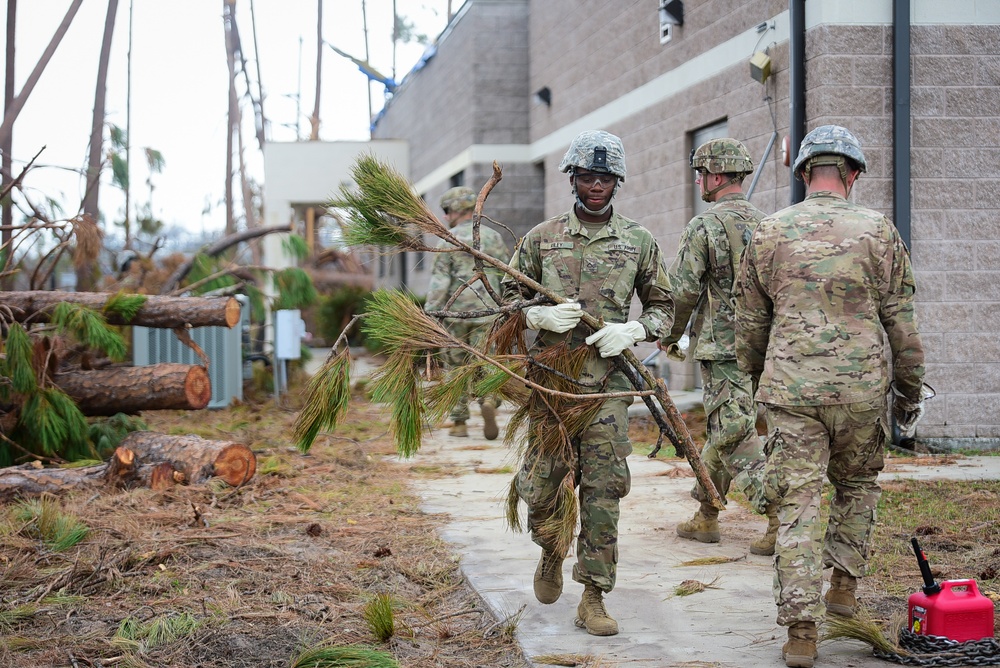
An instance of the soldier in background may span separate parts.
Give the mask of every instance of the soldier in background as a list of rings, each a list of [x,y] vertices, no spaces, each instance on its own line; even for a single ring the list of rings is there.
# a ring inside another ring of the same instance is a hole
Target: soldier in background
[[[828,612],[849,616],[855,614],[857,578],[865,576],[880,489],[876,479],[883,466],[883,449],[888,438],[886,397],[890,387],[883,340],[885,335],[891,350],[895,416],[903,429],[912,429],[923,408],[924,355],[914,316],[915,283],[907,250],[893,224],[883,215],[846,200],[855,181],[867,166],[859,141],[845,128],[827,124],[805,135],[792,171],[807,184],[807,199],[760,221],[744,254],[737,291],[737,354],[740,366],[757,380],[756,400],[766,405],[769,433],[764,481],[767,498],[778,503],[779,526],[775,556],[775,594],[778,624],[790,627],[782,654],[787,666],[810,668],[816,655],[817,624]],[[821,532],[819,513],[824,478],[828,478],[835,488],[825,538]],[[824,567],[833,567],[830,591],[821,599]]]
[[[565,342],[573,349],[589,344],[596,347],[576,380],[590,385],[589,392],[633,390],[620,370],[613,372],[612,359],[637,342],[657,340],[670,324],[673,310],[659,248],[651,233],[639,224],[616,213],[611,202],[627,175],[622,140],[604,131],[585,131],[573,140],[560,165],[560,171],[568,174],[575,202],[572,210],[538,225],[526,234],[516,249],[510,265],[571,302],[548,306],[533,306],[524,310],[526,326],[538,332],[531,353]],[[552,604],[560,597],[563,588],[562,565],[565,555],[548,542],[539,527],[554,514],[559,487],[570,474],[578,487],[580,527],[573,579],[585,586],[575,623],[593,635],[604,636],[618,634],[618,624],[607,612],[602,597],[615,587],[618,540],[619,500],[630,492],[630,476],[626,459],[633,449],[628,436],[628,409],[633,397],[606,399],[588,429],[572,440],[572,452],[552,456],[541,452],[530,428],[524,464],[514,483],[519,496],[528,506],[528,525],[542,552],[534,577],[534,594],[541,603]],[[506,275],[503,280],[505,301],[535,298],[534,292]],[[595,333],[580,323],[583,310],[608,323]],[[636,320],[628,320],[633,293],[638,295],[644,309]]]
[[[425,308],[426,312],[443,310],[451,296],[475,274],[475,259],[468,253],[456,251],[436,253],[432,268]],[[472,218],[477,196],[469,187],[454,187],[445,192],[439,202],[454,236],[472,246],[473,241],[473,227]],[[453,336],[477,348],[488,332],[496,315],[475,318],[445,319],[444,324]],[[497,304],[479,281],[462,291],[448,310],[472,312],[495,309]],[[480,250],[489,255],[504,261],[509,257],[507,247],[499,233],[491,228],[480,225]],[[489,396],[478,398],[484,422],[484,437],[489,440],[497,439],[499,431],[496,419],[496,411],[499,404],[498,397]],[[452,425],[449,430],[449,436],[468,437],[467,422],[470,416],[467,394],[461,398],[451,411]],[[445,363],[450,369],[467,364],[467,353],[458,349],[449,349],[445,354]],[[499,294],[501,272],[490,265],[485,265],[484,269],[495,292]],[[439,248],[452,248],[450,244],[442,242]]]
[[[708,437],[700,455],[720,496],[724,500],[733,482],[754,507],[763,507],[762,477],[764,462],[762,444],[756,430],[756,410],[750,376],[737,367],[735,345],[735,310],[734,288],[741,255],[754,228],[765,215],[748,201],[742,191],[742,182],[754,169],[752,158],[742,143],[732,138],[717,138],[704,143],[691,153],[691,167],[696,170],[702,199],[714,205],[691,220],[681,234],[678,251],[668,273],[676,311],[672,329],[658,344],[672,359],[684,361],[688,345],[685,330],[693,312],[696,318],[692,328],[694,358],[700,362]],[[720,541],[719,510],[712,504],[705,490],[696,481],[691,494],[701,505],[691,520],[679,524],[675,530],[680,537],[710,543]],[[778,523],[774,504],[766,508],[768,527],[765,535],[750,544],[751,553],[761,555],[773,555]]]

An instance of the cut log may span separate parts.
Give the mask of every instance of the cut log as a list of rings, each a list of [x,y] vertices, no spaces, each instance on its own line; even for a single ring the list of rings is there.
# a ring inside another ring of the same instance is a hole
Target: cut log
[[[134,325],[158,328],[217,326],[232,327],[239,322],[241,309],[239,301],[233,297],[172,297],[146,294],[146,302],[132,319],[126,323],[119,315],[111,313],[105,314],[109,325]],[[101,311],[112,294],[106,293],[43,291],[21,291],[17,292],[0,292],[0,302],[10,307],[16,322],[48,322],[53,308],[63,301],[79,304]]]
[[[256,459],[252,450],[244,444],[234,442],[209,440],[192,435],[182,436],[167,435],[151,432],[132,432],[121,441],[121,445],[133,451],[144,462],[168,462],[183,474],[190,484],[198,484],[217,476],[233,487],[243,485],[252,478],[256,470]]]
[[[97,370],[76,370],[55,374],[53,382],[76,402],[82,412],[88,416],[107,416],[119,413],[133,414],[146,410],[199,410],[205,408],[211,399],[211,381],[208,373],[203,366],[172,363],[163,363],[148,366],[130,367],[115,367]]]
[[[119,447],[107,463],[92,466],[72,468],[40,468],[32,464],[0,468],[0,501],[8,501],[19,498],[33,498],[47,493],[56,495],[79,490],[97,490],[102,488],[127,489],[143,487],[160,491],[186,481],[184,474],[167,462],[140,464],[133,451],[124,447]]]

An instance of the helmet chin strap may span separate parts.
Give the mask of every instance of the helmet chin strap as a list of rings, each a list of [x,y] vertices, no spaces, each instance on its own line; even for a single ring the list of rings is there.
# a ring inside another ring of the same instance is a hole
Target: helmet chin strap
[[[574,174],[572,185],[572,192],[575,196],[577,205],[579,206],[590,215],[601,216],[605,214],[612,206],[613,200],[621,184],[620,178],[616,183],[610,199],[605,206],[598,210],[591,209],[580,199],[575,183],[575,176]]]
[[[731,184],[739,182],[739,177],[735,176],[724,182],[715,188],[708,191],[705,191],[702,185],[701,199],[708,203],[713,202],[712,198],[715,194],[731,185]]]

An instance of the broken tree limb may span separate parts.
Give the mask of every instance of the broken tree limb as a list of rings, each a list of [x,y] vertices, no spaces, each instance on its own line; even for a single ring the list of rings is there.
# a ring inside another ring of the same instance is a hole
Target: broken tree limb
[[[211,257],[215,257],[236,244],[273,233],[291,232],[291,225],[275,226],[248,230],[227,236],[201,249],[197,254],[203,254]],[[191,270],[194,264],[194,257],[179,266],[162,286],[160,292],[166,294],[174,291]]]
[[[168,435],[151,432],[131,432],[119,444],[133,451],[145,462],[169,462],[179,471],[183,473],[190,484],[200,484],[212,477],[219,477],[233,487],[242,486],[252,478],[256,470],[256,458],[251,449],[243,444],[234,442],[209,440],[192,435],[182,436]]]
[[[98,370],[77,370],[54,374],[53,382],[76,402],[81,411],[88,416],[109,416],[118,413],[134,414],[146,410],[203,410],[211,399],[211,380],[204,366],[172,363],[163,363],[148,366],[126,367],[115,367]]]
[[[217,326],[232,327],[239,322],[241,310],[240,302],[235,297],[172,297],[149,295],[143,305],[132,319],[127,322],[117,313],[104,313],[108,323],[114,325],[134,325],[158,328]],[[108,300],[115,295],[108,293],[98,293],[47,291],[21,291],[17,292],[0,292],[0,302],[10,307],[16,321],[37,323],[48,322],[53,309],[61,302],[68,302],[82,305],[101,312]]]

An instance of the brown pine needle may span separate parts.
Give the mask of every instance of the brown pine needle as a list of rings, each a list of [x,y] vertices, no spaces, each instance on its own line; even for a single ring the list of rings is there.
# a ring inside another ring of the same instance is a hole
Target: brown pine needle
[[[576,533],[577,523],[579,513],[578,508],[573,475],[569,474],[564,478],[563,482],[559,487],[553,502],[554,507],[552,514],[537,527],[536,531],[539,538],[546,544],[550,545],[556,552],[564,554],[568,552]]]
[[[730,557],[718,556],[699,558],[682,562],[675,567],[705,566],[710,565],[719,565],[743,560],[747,557],[745,555],[737,557]]]
[[[714,584],[720,579],[717,577],[707,584],[696,580],[691,579],[682,581],[678,586],[673,589],[676,596],[686,596],[705,591],[707,589],[720,589]]]
[[[829,615],[823,627],[823,641],[836,640],[857,640],[869,645],[875,650],[888,654],[899,654],[907,657],[910,653],[886,636],[883,624],[872,617],[871,612],[862,606],[858,606],[854,617],[850,618],[837,615]],[[890,627],[893,632],[892,637],[897,637],[904,620],[901,618],[892,620]]]
[[[518,533],[523,533],[525,528],[518,511],[518,506],[520,499],[516,485],[516,477],[511,479],[509,484],[504,506],[504,514],[507,527],[513,532]]]
[[[532,662],[537,664],[559,666],[566,666],[571,667],[587,665],[593,658],[591,655],[571,654],[550,654],[546,655],[540,655],[532,657]]]

